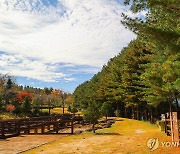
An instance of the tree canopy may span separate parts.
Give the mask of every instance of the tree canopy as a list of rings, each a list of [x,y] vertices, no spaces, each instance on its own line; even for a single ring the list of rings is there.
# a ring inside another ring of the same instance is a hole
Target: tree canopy
[[[125,0],[124,4],[130,6],[130,11],[141,14],[142,11],[146,12],[145,16],[142,15],[135,18],[130,17],[126,14],[122,14],[123,18],[122,23],[127,28],[134,32],[137,36],[137,38],[129,43],[118,55],[110,59],[106,66],[105,64],[101,71],[95,75],[89,80],[78,86],[73,94],[75,102],[79,107],[80,109],[87,110],[92,99],[101,108],[106,101],[113,109],[112,113],[116,110],[120,110],[120,115],[140,119],[148,119],[159,118],[161,113],[166,113],[170,108],[175,111],[179,111],[179,105],[178,100],[180,97],[180,33],[180,2],[173,0],[165,0],[167,1],[159,0]]]

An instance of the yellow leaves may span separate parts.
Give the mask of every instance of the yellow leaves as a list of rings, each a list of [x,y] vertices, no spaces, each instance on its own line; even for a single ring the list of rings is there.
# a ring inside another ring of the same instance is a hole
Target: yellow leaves
[[[163,67],[164,70],[166,70],[170,69],[170,66],[168,64],[164,64]]]
[[[155,21],[151,21],[151,24],[157,24],[158,22],[154,20]]]
[[[170,67],[166,66],[165,65],[164,70],[166,70]]]
[[[70,96],[66,98],[65,102],[68,104],[73,104],[74,102],[74,98],[71,96]]]

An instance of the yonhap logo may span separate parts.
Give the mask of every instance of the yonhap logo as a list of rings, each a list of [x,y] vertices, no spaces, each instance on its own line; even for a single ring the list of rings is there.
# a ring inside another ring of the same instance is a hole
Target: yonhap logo
[[[170,141],[164,142],[159,142],[159,139],[157,138],[150,138],[147,142],[147,147],[151,150],[149,151],[154,151],[155,150],[161,145],[163,147],[179,147],[180,143],[178,142],[168,142]]]
[[[156,150],[159,146],[159,142],[158,138],[152,138],[147,141],[147,147],[151,150],[149,151],[153,151]]]

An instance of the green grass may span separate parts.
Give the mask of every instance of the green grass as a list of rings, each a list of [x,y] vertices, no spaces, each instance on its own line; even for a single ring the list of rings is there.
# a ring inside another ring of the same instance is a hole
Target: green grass
[[[120,153],[130,153],[145,154],[150,152],[146,144],[148,139],[151,138],[157,137],[161,141],[170,141],[171,139],[172,138],[168,137],[155,126],[157,125],[153,125],[147,122],[140,121],[129,119],[121,118],[117,118],[117,119],[116,123],[111,126],[113,127],[97,130],[95,135],[91,132],[85,132],[81,134],[77,135],[73,135],[59,139],[57,141],[41,146],[38,148],[25,152],[28,154],[32,154],[41,153],[45,154],[54,153],[64,154],[69,153],[98,153],[96,154],[105,153],[115,153],[113,154]],[[179,149],[165,148],[160,147],[154,152],[159,154],[162,153],[166,153],[169,151],[173,150],[174,154]]]

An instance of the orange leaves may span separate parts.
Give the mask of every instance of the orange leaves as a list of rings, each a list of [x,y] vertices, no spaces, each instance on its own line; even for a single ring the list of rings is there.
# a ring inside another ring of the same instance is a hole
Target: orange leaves
[[[56,89],[50,93],[53,95],[61,95],[62,94],[62,90]]]
[[[17,98],[19,102],[23,102],[26,97],[28,97],[31,102],[32,100],[32,93],[24,92],[20,92]]]
[[[15,106],[11,104],[10,104],[6,106],[6,110],[10,112],[13,112],[15,110]]]

